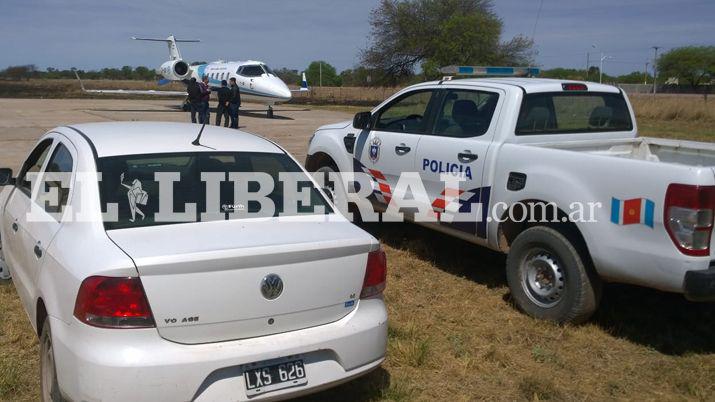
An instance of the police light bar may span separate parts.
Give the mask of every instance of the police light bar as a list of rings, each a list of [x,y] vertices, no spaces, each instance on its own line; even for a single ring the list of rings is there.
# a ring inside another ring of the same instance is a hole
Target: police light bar
[[[540,68],[528,67],[496,67],[474,66],[458,66],[453,65],[440,68],[440,72],[444,74],[451,75],[487,76],[516,77],[530,77],[537,76],[540,72]]]

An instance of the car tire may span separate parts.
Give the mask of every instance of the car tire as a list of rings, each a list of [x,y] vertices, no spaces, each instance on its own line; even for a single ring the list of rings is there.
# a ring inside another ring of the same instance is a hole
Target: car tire
[[[40,372],[41,394],[41,400],[44,402],[59,402],[64,401],[61,394],[57,378],[57,374],[54,356],[54,349],[52,345],[52,339],[49,319],[45,319],[42,328],[40,339]]]
[[[519,234],[511,245],[507,260],[507,281],[513,298],[520,309],[530,316],[559,323],[581,323],[589,319],[599,304],[601,292],[601,282],[592,266],[585,247],[581,247],[577,237],[566,230],[558,230],[552,227],[536,226],[528,229]]]

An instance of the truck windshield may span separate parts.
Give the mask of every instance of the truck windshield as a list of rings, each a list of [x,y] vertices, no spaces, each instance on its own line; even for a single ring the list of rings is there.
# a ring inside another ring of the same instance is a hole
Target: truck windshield
[[[203,221],[237,219],[253,217],[266,217],[325,214],[332,213],[332,209],[301,168],[287,154],[240,152],[201,152],[193,153],[130,155],[100,158],[97,165],[102,178],[99,184],[105,230]]]
[[[620,131],[631,131],[633,127],[628,107],[622,94],[612,93],[582,92],[554,92],[552,93],[543,93],[527,94],[522,104],[516,128],[516,135],[566,134],[571,133],[605,132]]]

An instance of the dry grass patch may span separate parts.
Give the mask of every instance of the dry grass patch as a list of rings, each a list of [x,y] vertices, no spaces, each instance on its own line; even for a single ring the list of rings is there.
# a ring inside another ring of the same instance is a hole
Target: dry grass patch
[[[630,98],[637,117],[651,120],[668,121],[704,122],[715,123],[715,99],[710,98],[707,102],[702,96],[688,95],[661,95],[657,96],[647,95],[632,95]]]

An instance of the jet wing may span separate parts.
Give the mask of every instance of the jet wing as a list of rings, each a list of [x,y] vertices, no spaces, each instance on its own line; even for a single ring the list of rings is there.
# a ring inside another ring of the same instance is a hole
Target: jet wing
[[[188,95],[186,91],[168,91],[146,90],[137,90],[111,89],[86,89],[83,84],[77,72],[75,70],[75,75],[79,82],[81,87],[82,91],[86,93],[105,94],[115,94],[138,95],[147,95],[170,96],[179,96],[184,97]]]

